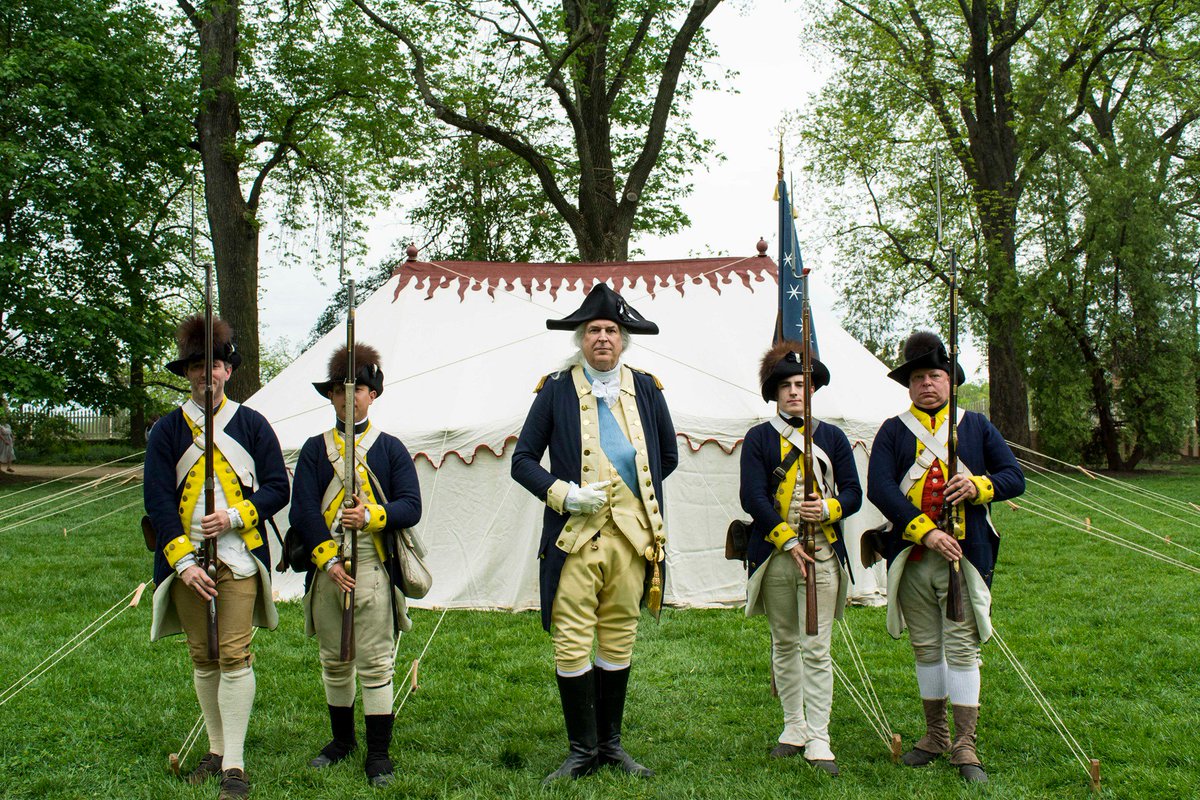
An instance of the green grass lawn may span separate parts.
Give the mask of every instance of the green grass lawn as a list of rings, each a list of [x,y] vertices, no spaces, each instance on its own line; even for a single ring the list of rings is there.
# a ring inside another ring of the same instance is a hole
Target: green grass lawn
[[[630,753],[660,774],[645,782],[611,773],[542,790],[539,781],[564,758],[566,743],[554,682],[551,647],[535,613],[449,611],[422,662],[420,691],[410,698],[397,719],[393,753],[399,780],[385,791],[367,789],[359,757],[317,774],[305,765],[329,737],[314,642],[304,637],[299,604],[281,605],[281,626],[256,638],[258,694],[246,749],[253,798],[346,797],[782,798],[1090,797],[1086,775],[995,644],[985,646],[980,750],[992,782],[984,788],[965,787],[945,761],[923,771],[893,766],[886,747],[840,685],[836,692],[831,730],[843,775],[834,782],[797,759],[781,763],[766,758],[781,728],[781,713],[768,688],[768,633],[764,619],[746,620],[741,610],[667,610],[658,624],[647,616],[640,629],[624,737]],[[995,625],[1089,755],[1102,761],[1105,798],[1200,798],[1200,624],[1195,608],[1200,576],[1007,508],[995,512],[1004,538],[995,583]],[[149,593],[138,608],[129,610],[0,709],[0,798],[216,798],[217,785],[190,788],[167,774],[167,754],[177,750],[198,715],[182,636],[152,645],[148,642]],[[105,510],[85,505],[57,518],[0,533],[0,691],[9,686],[150,574],[133,510],[72,530]],[[922,731],[909,645],[885,634],[883,609],[852,608],[846,613],[888,717],[908,748]],[[1137,486],[1200,501],[1200,468],[1190,466],[1134,479]],[[441,612],[415,611],[413,631],[401,643],[401,670],[424,648]],[[1127,503],[1122,511],[1200,551],[1200,529],[1162,521]],[[1071,512],[1148,545],[1155,541],[1079,508]],[[835,659],[853,675],[844,641],[835,633]],[[1155,547],[1200,567],[1200,557],[1159,544]],[[203,735],[188,764],[203,752]]]

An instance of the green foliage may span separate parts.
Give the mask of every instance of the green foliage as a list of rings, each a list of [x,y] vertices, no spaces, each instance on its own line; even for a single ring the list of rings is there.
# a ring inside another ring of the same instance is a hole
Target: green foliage
[[[713,144],[690,127],[688,103],[700,87],[713,88],[716,80],[704,72],[704,61],[714,53],[701,25],[719,1],[652,0],[635,7],[609,2],[433,4],[416,4],[387,0],[377,3],[359,2],[403,49],[412,79],[431,117],[464,133],[431,142],[428,163],[450,169],[416,176],[429,193],[413,218],[429,228],[437,250],[461,257],[551,255],[565,248],[552,237],[569,229],[578,255],[585,260],[624,259],[633,235],[674,233],[689,224],[678,201],[690,191],[690,173],[712,155]]]
[[[769,633],[763,617],[748,619],[740,609],[666,609],[660,624],[645,615],[640,624],[622,743],[659,775],[648,782],[628,779],[609,771],[543,790],[538,782],[566,756],[566,740],[553,677],[552,646],[535,613],[416,610],[413,631],[400,641],[398,674],[420,656],[420,690],[407,699],[397,718],[392,751],[398,782],[380,795],[408,798],[754,798],[939,798],[977,795],[1017,800],[1089,797],[1086,775],[995,643],[985,644],[979,748],[992,780],[982,792],[968,791],[945,759],[923,771],[898,767],[840,681],[835,690],[831,731],[843,776],[833,782],[798,759],[775,761],[766,756],[782,726],[779,705],[769,692]],[[1102,760],[1104,797],[1137,800],[1193,797],[1200,793],[1200,759],[1185,737],[1200,713],[1195,647],[1200,621],[1192,610],[1196,575],[1009,508],[996,508],[996,521],[1006,539],[993,588],[995,626],[1088,755]],[[177,752],[198,715],[183,637],[149,643],[150,587],[138,607],[127,610],[0,709],[0,764],[7,796],[17,800],[63,800],[90,797],[214,797],[216,786],[187,787],[166,771],[167,754]],[[6,688],[150,576],[150,561],[137,527],[140,487],[135,484],[102,501],[109,489],[84,493],[64,513],[3,534],[8,567],[0,571],[7,623],[0,627],[0,687]],[[255,636],[258,689],[245,752],[254,798],[367,797],[361,749],[343,765],[315,772],[304,765],[329,738],[315,642],[306,636],[299,603],[280,604],[281,627]],[[846,618],[891,726],[909,747],[923,731],[909,643],[888,637],[881,608],[849,608]],[[1200,471],[1193,466],[1137,478],[1136,487],[1183,498],[1193,493]],[[1195,558],[1070,502],[1063,511],[1120,532],[1196,564]],[[1162,520],[1142,508],[1096,496],[1153,531]],[[855,674],[841,629],[833,636],[833,656],[847,673]],[[1117,590],[1098,576],[1122,571],[1140,575]],[[40,489],[9,499],[0,493],[0,510],[47,493]],[[1178,544],[1200,547],[1193,527],[1172,534]],[[99,505],[116,509],[131,501],[136,507],[97,521]],[[193,765],[206,745],[202,732],[184,767]]]
[[[1022,409],[1027,401],[1014,382],[1028,372],[1042,444],[1065,456],[1090,442],[1092,416],[1109,446],[1109,466],[1129,466],[1147,454],[1171,452],[1195,402],[1184,397],[1195,347],[1179,311],[1193,295],[1200,207],[1195,154],[1200,97],[1184,66],[1200,57],[1194,32],[1200,16],[1195,0],[1106,5],[1071,2],[1034,7],[869,0],[827,6],[812,29],[838,67],[804,124],[804,139],[816,178],[833,191],[832,216],[844,220],[839,233],[847,327],[874,348],[915,324],[944,323],[946,260],[935,248],[933,154],[941,150],[947,241],[958,246],[965,329],[989,345],[993,413],[1000,395],[1018,390],[1004,405]],[[1125,423],[1132,439],[1129,464],[1116,455],[1117,425]]]
[[[322,311],[310,332],[309,337],[302,349],[307,350],[329,331],[338,326],[345,324],[347,311],[348,287],[347,283],[340,283],[327,307]],[[356,279],[355,306],[357,308],[390,279],[393,265],[389,263],[373,271],[360,280]]]
[[[98,406],[134,406],[145,397],[129,368],[156,354],[168,336],[171,298],[187,280],[179,265],[184,246],[173,201],[186,176],[186,84],[161,33],[162,21],[147,7],[108,0],[29,0],[0,9],[0,313],[4,335],[0,343],[0,395],[22,401],[76,402]]]

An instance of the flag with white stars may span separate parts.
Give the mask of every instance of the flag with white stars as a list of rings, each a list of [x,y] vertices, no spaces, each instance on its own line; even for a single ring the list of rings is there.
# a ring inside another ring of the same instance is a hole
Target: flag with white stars
[[[800,341],[802,337],[802,313],[807,284],[786,181],[781,177],[778,184],[779,248],[779,326],[776,330],[775,340],[779,340],[781,331],[784,338]],[[811,349],[814,357],[819,357],[815,324],[810,332]]]

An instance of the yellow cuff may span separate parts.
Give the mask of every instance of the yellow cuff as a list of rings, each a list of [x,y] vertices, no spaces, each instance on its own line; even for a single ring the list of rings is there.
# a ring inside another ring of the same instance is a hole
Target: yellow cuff
[[[566,497],[570,487],[568,482],[561,480],[557,480],[547,489],[546,503],[551,509],[557,513],[566,513],[564,507]]]
[[[767,535],[766,539],[772,543],[776,548],[782,551],[783,545],[788,541],[797,537],[797,533],[785,522],[781,522]]]
[[[259,515],[254,505],[248,500],[244,499],[234,504],[232,508],[237,510],[242,519],[244,529],[250,529],[257,528],[259,524]]]
[[[990,503],[994,497],[994,487],[992,481],[987,476],[973,476],[969,479],[976,487],[978,491],[978,495],[971,502],[976,505],[984,505]]]
[[[922,513],[911,521],[906,527],[902,535],[903,539],[919,544],[926,534],[938,527],[926,514]]]
[[[316,566],[323,570],[327,562],[332,558],[337,555],[338,547],[336,543],[331,539],[327,539],[314,548],[311,555],[311,559]]]
[[[366,508],[370,516],[370,522],[365,526],[364,530],[368,532],[378,532],[383,530],[386,524],[386,510],[382,505],[374,504],[367,504]]]
[[[835,499],[831,498],[826,500],[829,516],[826,522],[830,523],[834,523],[843,518],[843,510],[839,501]]]
[[[195,552],[187,535],[182,535],[170,541],[164,548],[164,553],[169,565],[173,568],[178,561],[185,556]]]

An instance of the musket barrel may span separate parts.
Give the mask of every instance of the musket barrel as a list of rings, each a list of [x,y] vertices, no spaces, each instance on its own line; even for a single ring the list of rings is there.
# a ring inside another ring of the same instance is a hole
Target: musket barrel
[[[811,318],[806,286],[805,298],[802,310],[802,325],[803,393],[804,405],[803,420],[804,428],[803,439],[804,501],[808,501],[816,493],[813,466],[813,431],[811,407],[812,385]],[[805,584],[806,620],[806,635],[813,636],[818,634],[818,605],[815,569],[815,561],[808,561]],[[803,549],[810,558],[815,557],[817,525],[811,522],[803,521]]]
[[[205,373],[204,442],[205,463],[204,472],[204,512],[207,517],[215,512],[215,473],[214,414],[215,390],[213,382],[214,360],[214,318],[212,292],[212,262],[206,265],[204,356]],[[215,597],[209,599],[207,606],[207,657],[214,662],[219,659],[219,635],[217,601]],[[217,543],[214,537],[205,539],[203,549],[203,566],[208,576],[215,582],[217,574]]]
[[[343,478],[343,510],[355,507],[356,461],[356,410],[355,406],[356,380],[354,314],[355,292],[354,280],[348,280],[347,336],[346,340],[347,354],[346,376],[343,386],[345,394],[343,412],[344,473]],[[351,588],[343,597],[342,623],[339,659],[345,663],[354,660],[354,621],[355,589]],[[356,579],[358,554],[358,531],[343,525],[343,549],[347,538],[350,544],[350,552],[347,558],[343,552],[345,562],[344,567],[351,580]]]

